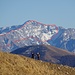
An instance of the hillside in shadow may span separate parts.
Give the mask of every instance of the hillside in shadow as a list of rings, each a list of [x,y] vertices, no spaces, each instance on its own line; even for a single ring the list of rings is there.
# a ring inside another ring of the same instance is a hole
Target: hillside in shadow
[[[55,63],[60,64],[67,65],[73,67],[75,67],[75,54],[72,53],[68,51],[60,49],[61,48],[57,48],[49,45],[35,45],[31,46],[26,46],[18,49],[10,53],[22,55],[29,57],[31,57],[31,55],[32,51],[35,55],[35,59],[38,59],[36,57],[36,53],[38,53],[39,51],[40,55],[40,60],[53,63],[57,64]]]

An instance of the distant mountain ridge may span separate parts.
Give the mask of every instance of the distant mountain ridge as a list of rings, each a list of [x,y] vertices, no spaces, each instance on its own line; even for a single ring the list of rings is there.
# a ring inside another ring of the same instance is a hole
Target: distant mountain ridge
[[[13,30],[15,30],[22,27],[22,25],[17,25],[19,26],[15,26],[7,27],[1,27],[0,30],[0,34],[5,34]]]
[[[8,27],[4,27],[0,28],[0,49],[7,52],[10,52],[14,50],[24,46],[37,45],[45,44],[55,46],[60,48],[65,49],[71,52],[75,52],[75,30],[74,28],[70,28],[66,29],[62,27],[59,27],[54,24],[44,24],[33,20],[29,20],[27,21],[22,25]]]

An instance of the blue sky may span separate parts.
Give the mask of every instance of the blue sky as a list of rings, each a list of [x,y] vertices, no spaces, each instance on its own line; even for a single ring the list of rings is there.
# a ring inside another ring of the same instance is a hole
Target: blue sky
[[[41,22],[45,24],[56,24],[57,26],[61,26],[67,28],[75,28],[75,0],[0,0],[0,27],[3,27],[15,25],[20,25],[27,21],[28,20],[35,20],[39,22]]]

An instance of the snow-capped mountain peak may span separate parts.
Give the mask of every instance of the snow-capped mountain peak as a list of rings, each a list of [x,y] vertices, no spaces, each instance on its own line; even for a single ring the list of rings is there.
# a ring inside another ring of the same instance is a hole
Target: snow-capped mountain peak
[[[10,52],[18,48],[25,46],[35,45],[46,44],[58,47],[64,49],[65,49],[71,52],[75,52],[75,30],[74,28],[70,28],[66,29],[62,27],[59,27],[54,24],[44,24],[33,20],[29,20],[27,21],[22,25],[13,26],[9,27],[4,27],[0,28],[0,48],[1,50]]]
[[[58,27],[54,24],[52,25],[48,24],[44,24],[33,20],[28,20],[28,21],[23,24],[24,25],[16,26],[8,27],[0,29],[0,34],[1,32],[0,36],[0,40],[1,38],[0,43],[0,47],[1,49],[7,51],[5,50],[10,50],[11,51],[16,49],[20,47],[32,45],[36,44],[40,45],[38,44],[50,44],[46,41],[49,40],[53,37],[51,36],[53,36],[57,34],[59,30],[58,31]]]

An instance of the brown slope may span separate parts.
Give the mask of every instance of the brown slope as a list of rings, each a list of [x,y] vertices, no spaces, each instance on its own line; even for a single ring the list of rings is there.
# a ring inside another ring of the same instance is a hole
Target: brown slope
[[[49,45],[36,45],[32,46],[27,46],[16,50],[11,53],[13,53],[22,55],[26,56],[31,57],[31,52],[34,52],[36,54],[38,52],[39,52],[41,56],[40,55],[40,60],[46,61],[49,62],[61,64],[70,66],[75,67],[75,55],[72,53],[65,50],[63,50],[59,48],[54,47]],[[36,57],[35,58],[36,60]]]
[[[43,62],[39,61],[25,57],[17,55],[6,53],[0,52],[0,75],[75,75],[75,68],[73,68],[66,66],[59,65]]]

